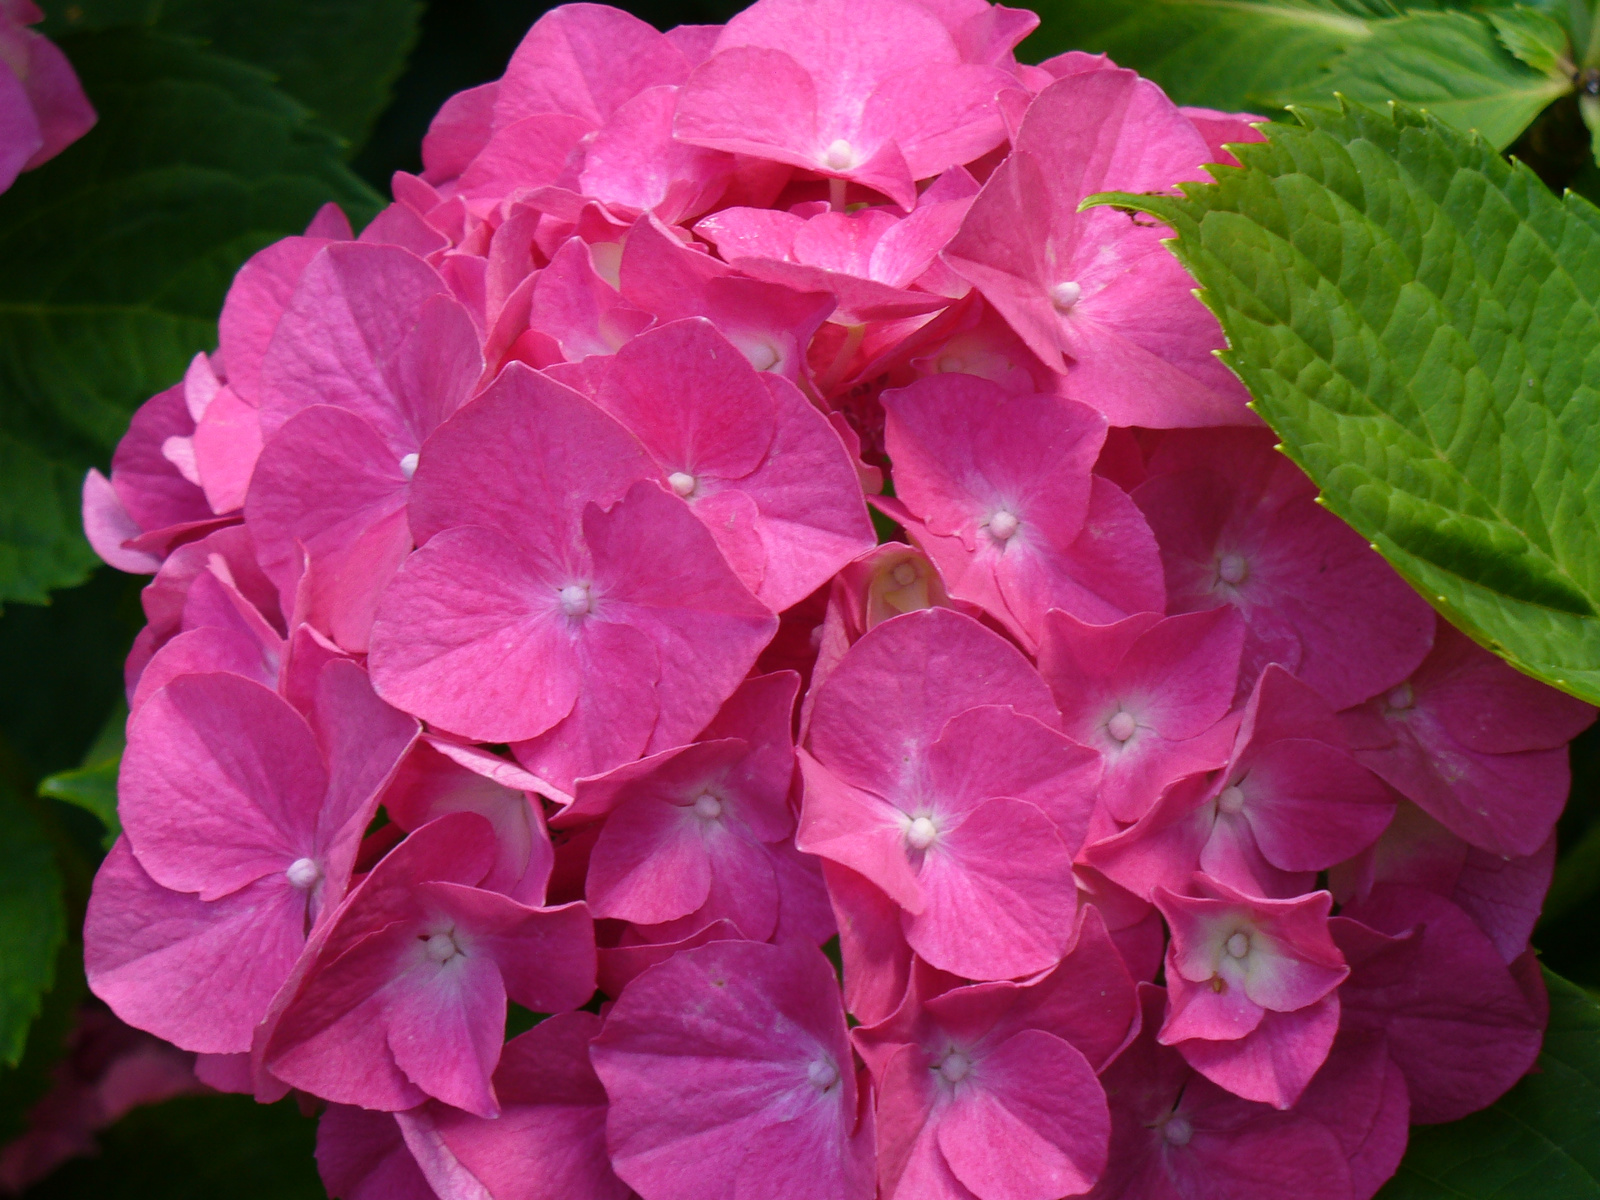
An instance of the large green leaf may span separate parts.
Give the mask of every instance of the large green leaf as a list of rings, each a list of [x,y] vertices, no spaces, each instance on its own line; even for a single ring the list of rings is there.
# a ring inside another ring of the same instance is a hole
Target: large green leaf
[[[1413,1128],[1407,1153],[1396,1178],[1379,1193],[1379,1200],[1597,1200],[1600,1196],[1600,1006],[1581,989],[1546,970],[1551,1002],[1550,1022],[1537,1069],[1490,1108],[1450,1125]]]
[[[134,25],[202,39],[220,53],[271,72],[283,90],[306,105],[321,121],[356,145],[362,141],[382,108],[415,40],[422,7],[420,0],[56,0],[46,5],[48,20],[43,28],[53,36]]]
[[[1350,103],[1340,111],[1303,110],[1300,124],[1267,127],[1268,142],[1239,149],[1244,169],[1216,169],[1218,183],[1186,186],[1183,195],[1109,198],[1174,226],[1173,251],[1195,276],[1230,340],[1225,359],[1250,388],[1256,409],[1280,434],[1286,450],[1322,488],[1327,505],[1359,530],[1447,617],[1524,670],[1590,700],[1600,701],[1600,313],[1600,210],[1578,196],[1555,197],[1524,166],[1506,162],[1487,144],[1401,105],[1385,114]]]
[[[4,847],[5,865],[0,871],[0,1064],[15,1065],[23,1054],[29,1027],[39,1010],[42,995],[51,988],[57,950],[66,934],[61,882],[53,847],[27,803],[0,780],[0,847]]]
[[[78,767],[48,776],[39,785],[40,794],[75,806],[92,814],[103,826],[102,844],[108,850],[122,830],[117,808],[117,786],[121,759],[126,744],[125,729],[128,713],[127,704],[118,704]]]
[[[338,140],[313,125],[304,109],[278,92],[261,72],[164,35],[129,29],[62,40],[102,118],[91,134],[43,169],[23,176],[0,204],[0,397],[0,600],[45,601],[49,590],[80,582],[95,561],[79,531],[77,487],[87,466],[104,463],[137,403],[178,379],[192,354],[215,345],[215,317],[234,270],[254,249],[301,229],[324,201],[338,200],[359,219],[375,211],[378,199],[342,165]]]

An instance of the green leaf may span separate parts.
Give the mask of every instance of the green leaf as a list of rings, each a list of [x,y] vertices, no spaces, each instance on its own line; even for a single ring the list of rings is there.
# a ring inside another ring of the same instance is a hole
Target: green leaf
[[[1505,47],[1520,60],[1537,71],[1552,76],[1570,76],[1573,70],[1571,48],[1567,31],[1557,20],[1545,13],[1519,4],[1509,9],[1489,11],[1485,14]]]
[[[1098,197],[1155,216],[1177,230],[1171,249],[1198,280],[1232,347],[1223,356],[1250,389],[1256,409],[1281,436],[1286,452],[1320,485],[1327,505],[1369,539],[1449,619],[1523,670],[1594,702],[1600,694],[1600,416],[1600,210],[1574,194],[1557,200],[1525,166],[1504,161],[1490,146],[1401,105],[1384,114],[1350,102],[1341,111],[1302,110],[1299,124],[1267,127],[1268,142],[1237,149],[1244,169],[1215,168],[1218,183],[1185,186],[1185,195]]]
[[[1571,81],[1564,73],[1553,76],[1517,60],[1481,17],[1459,12],[1431,12],[1373,23],[1371,36],[1350,47],[1332,61],[1326,74],[1284,94],[1283,101],[1324,102],[1335,93],[1369,103],[1382,103],[1393,98],[1420,105],[1459,129],[1476,129],[1499,148],[1510,144],[1552,100],[1573,90]],[[1565,38],[1553,21],[1524,9],[1527,18],[1537,18]]]
[[[41,996],[53,985],[56,952],[66,933],[61,881],[53,847],[31,809],[9,786],[0,781],[0,846],[4,846],[5,869],[0,871],[0,1064],[16,1066],[25,1048],[29,1028],[40,1009]]]
[[[97,818],[105,828],[103,845],[108,850],[121,831],[117,808],[117,787],[120,762],[125,744],[125,728],[128,714],[126,704],[120,704],[108,720],[79,767],[47,777],[39,786],[39,794],[72,804],[89,812]]]
[[[1178,102],[1235,111],[1265,105],[1267,97],[1293,92],[1324,69],[1346,46],[1369,37],[1375,9],[1359,3],[1341,4],[1331,0],[1046,0],[1037,6],[1044,22],[1026,45],[1030,57],[1041,58],[1069,49],[1108,53],[1119,65],[1140,71],[1160,83]]]
[[[313,125],[304,109],[278,92],[261,72],[163,35],[129,29],[62,40],[102,118],[89,135],[43,169],[24,175],[0,201],[0,392],[7,400],[0,408],[0,599],[42,603],[50,590],[81,582],[96,561],[79,531],[77,487],[87,466],[104,465],[134,408],[152,393],[175,382],[194,353],[214,347],[216,315],[233,273],[248,255],[276,238],[300,231],[323,202],[337,200],[361,220],[375,212],[379,199],[342,165],[338,140]]]
[[[304,104],[330,128],[358,146],[382,109],[415,41],[422,8],[421,0],[56,0],[46,5],[48,20],[43,27],[51,36],[135,25],[201,39],[219,53],[270,72],[281,89]]]
[[[1490,1108],[1450,1125],[1414,1127],[1400,1172],[1379,1194],[1379,1200],[1596,1200],[1600,1195],[1600,1006],[1583,990],[1547,970],[1543,972],[1551,1000],[1550,1022],[1537,1068]]]

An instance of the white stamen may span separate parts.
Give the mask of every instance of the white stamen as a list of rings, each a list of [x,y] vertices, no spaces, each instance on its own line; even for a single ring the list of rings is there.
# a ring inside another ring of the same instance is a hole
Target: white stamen
[[[705,820],[713,820],[719,818],[723,811],[723,804],[718,798],[708,793],[699,796],[694,802],[692,806],[696,815]]]
[[[1240,787],[1231,785],[1223,789],[1217,799],[1218,809],[1223,813],[1232,815],[1240,813],[1244,806],[1244,795]]]
[[[837,1083],[839,1076],[836,1066],[830,1061],[826,1059],[817,1059],[810,1063],[807,1070],[807,1079],[820,1091],[826,1091]]]
[[[1072,308],[1081,298],[1081,287],[1077,282],[1065,281],[1053,285],[1049,290],[1049,294],[1052,304],[1058,312],[1064,313]]]
[[[1235,554],[1226,554],[1219,560],[1218,573],[1220,579],[1228,584],[1237,586],[1245,580],[1248,574],[1248,564],[1242,556]]]
[[[843,139],[837,139],[828,146],[824,156],[824,163],[827,168],[833,170],[845,170],[855,165],[855,153],[849,142]]]
[[[1001,510],[992,515],[987,524],[990,535],[996,539],[1003,542],[1013,537],[1019,528],[1020,522],[1017,516],[1009,511]]]
[[[958,1051],[952,1051],[940,1064],[938,1070],[942,1078],[947,1082],[953,1084],[958,1083],[968,1075],[971,1069],[971,1060],[965,1055]]]
[[[680,497],[686,499],[694,493],[697,483],[695,476],[684,472],[673,472],[668,476],[668,481],[674,493]]]
[[[1393,688],[1386,698],[1386,703],[1390,709],[1408,709],[1415,703],[1413,687],[1407,682]]]
[[[570,617],[578,617],[587,614],[591,607],[591,596],[588,586],[581,584],[574,584],[562,588],[558,596],[563,613]]]
[[[429,959],[437,963],[443,964],[459,954],[459,948],[449,933],[441,932],[429,936],[425,941],[425,951]]]
[[[404,478],[408,481],[414,477],[419,461],[419,454],[414,452],[404,455],[399,461],[399,466]]]
[[[908,561],[902,561],[893,568],[891,576],[895,584],[901,587],[909,587],[918,580],[918,573],[914,565]]]
[[[1229,937],[1225,945],[1228,954],[1235,959],[1240,959],[1246,956],[1250,951],[1251,945],[1250,936],[1243,931],[1235,933]]]
[[[966,365],[964,359],[956,355],[947,354],[940,357],[935,364],[939,373],[967,373],[965,369]]]
[[[767,342],[756,341],[740,347],[747,360],[754,369],[759,372],[767,371],[778,365],[781,356],[778,349]]]
[[[308,857],[302,857],[291,863],[285,873],[289,883],[294,887],[301,890],[309,890],[321,879],[321,869],[315,861]]]
[[[915,850],[926,850],[937,838],[938,828],[932,819],[926,816],[920,816],[911,821],[906,831],[907,843]]]
[[[812,628],[809,636],[809,640],[812,650],[819,650],[825,633],[825,626],[819,623]]]
[[[1187,1145],[1193,1134],[1193,1128],[1190,1121],[1179,1115],[1173,1115],[1164,1123],[1163,1132],[1166,1141],[1172,1145],[1181,1146]]]
[[[1109,736],[1119,742],[1125,742],[1133,736],[1137,727],[1136,719],[1128,712],[1119,710],[1108,721],[1106,727]]]

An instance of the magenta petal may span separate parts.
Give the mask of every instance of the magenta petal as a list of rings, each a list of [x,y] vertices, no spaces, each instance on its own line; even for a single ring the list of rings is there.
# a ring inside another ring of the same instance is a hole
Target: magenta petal
[[[701,821],[691,805],[680,805],[640,798],[624,804],[609,816],[590,857],[586,894],[597,915],[652,925],[683,916],[701,907],[710,893],[712,868]]]
[[[117,842],[97,875],[84,924],[86,967],[91,988],[128,1022],[188,1049],[208,1053],[234,1053],[249,1050],[252,1030],[293,967],[305,942],[306,896],[280,875],[265,877],[213,902],[160,887],[139,865],[124,838]]]
[[[796,843],[799,849],[850,868],[880,888],[902,908],[910,912],[921,912],[927,902],[908,857],[904,831],[906,816],[886,799],[848,784],[802,750],[799,758],[806,786]]]
[[[537,564],[504,537],[487,529],[468,527],[441,534],[410,556],[385,594],[374,622],[370,662],[377,691],[392,703],[448,730],[484,741],[511,741],[540,734],[570,713],[580,691],[579,656],[558,607],[559,586]]]
[[[1063,1040],[1042,1030],[1023,1030],[975,1063],[971,1087],[964,1096],[959,1085],[949,1108],[938,1117],[938,1143],[954,1175],[983,1200],[1052,1200],[1089,1191],[1105,1166],[1111,1124],[1104,1093],[1084,1055]]]
[[[500,1110],[489,1081],[501,1051],[507,1001],[500,971],[491,960],[461,955],[442,970],[422,957],[412,971],[395,974],[382,1001],[387,1043],[397,1067],[424,1092],[449,1104],[484,1117],[495,1117]]]
[[[611,1099],[607,1138],[617,1172],[629,1185],[665,1200],[737,1197],[754,1169],[779,1194],[798,1200],[865,1200],[873,1191],[870,1121],[858,1123],[856,1082],[834,970],[813,947],[721,941],[682,953],[633,980],[611,1010],[590,1055]]]
[[[316,1156],[320,1174],[329,1194],[344,1200],[437,1200],[437,1192],[430,1186],[404,1140],[393,1115],[345,1105],[328,1105],[318,1124]]]
[[[1330,995],[1310,1006],[1290,1013],[1266,1012],[1258,1026],[1245,1038],[1227,1041],[1188,1040],[1176,1042],[1176,1047],[1193,1068],[1236,1095],[1284,1109],[1293,1106],[1327,1057],[1339,1025],[1338,995]]]
[[[260,684],[230,674],[183,676],[149,699],[132,721],[119,783],[122,819],[142,864],[162,885],[199,893],[202,900],[214,900],[267,875],[280,875],[294,860],[314,854],[315,823],[327,788],[327,773],[310,730],[294,709]]]
[[[1015,799],[997,798],[982,803],[940,835],[925,855],[916,878],[927,901],[923,912],[903,917],[907,939],[919,955],[938,968],[972,979],[1009,979],[1045,969],[1059,960],[1071,942],[1077,894],[1071,880],[1071,853],[1053,824],[1036,806]]]

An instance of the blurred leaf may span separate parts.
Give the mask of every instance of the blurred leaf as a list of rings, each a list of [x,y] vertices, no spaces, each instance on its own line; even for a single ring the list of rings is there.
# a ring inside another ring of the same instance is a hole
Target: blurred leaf
[[[44,601],[49,591],[82,581],[96,561],[79,531],[77,487],[87,466],[104,464],[138,402],[177,379],[194,353],[214,347],[216,315],[233,273],[249,254],[278,237],[300,231],[322,203],[336,199],[363,220],[375,212],[379,199],[341,165],[339,144],[255,70],[159,34],[129,29],[63,40],[102,119],[94,131],[45,168],[23,176],[0,204],[0,395],[0,560],[0,600]]]
[[[22,1056],[29,1028],[40,1009],[41,996],[52,986],[57,950],[65,936],[62,885],[53,846],[26,802],[4,783],[0,781],[0,847],[5,847],[5,869],[0,871],[0,1064],[13,1067]]]
[[[120,762],[125,743],[125,727],[128,714],[126,704],[118,704],[79,768],[54,774],[42,781],[39,788],[41,794],[82,808],[96,817],[104,827],[103,845],[108,850],[121,831],[117,808],[117,785]]]
[[[1477,129],[1499,149],[1511,143],[1552,100],[1572,90],[1571,80],[1564,75],[1552,76],[1518,61],[1481,17],[1459,12],[1433,12],[1373,23],[1370,36],[1352,45],[1331,62],[1327,73],[1284,94],[1283,102],[1325,102],[1335,94],[1376,105],[1396,98],[1423,107],[1458,129]],[[1525,17],[1540,20],[1564,37],[1552,20],[1523,9]]]
[[[1043,23],[1026,45],[1030,58],[1041,58],[1071,49],[1108,53],[1117,63],[1153,78],[1179,102],[1235,111],[1266,104],[1264,98],[1290,93],[1315,76],[1346,46],[1370,36],[1372,12],[1360,3],[1345,5],[1332,0],[1244,0],[1232,4],[1211,0],[1044,0],[1037,6]]]
[[[1505,47],[1520,60],[1537,71],[1551,76],[1570,75],[1573,68],[1568,32],[1559,22],[1547,14],[1520,4],[1510,9],[1492,10],[1485,14]]]
[[[1451,621],[1531,675],[1595,702],[1600,696],[1600,438],[1600,210],[1576,195],[1558,199],[1523,165],[1508,163],[1484,143],[1402,105],[1382,113],[1351,103],[1343,111],[1305,110],[1300,125],[1267,126],[1268,142],[1238,149],[1244,169],[1218,169],[1219,183],[1185,185],[1185,196],[1104,197],[1173,225],[1173,251],[1202,285],[1204,300],[1220,318],[1231,348],[1223,356],[1254,394],[1254,407],[1280,435],[1286,451],[1318,484],[1328,507],[1356,528]]]
[[[300,1114],[292,1099],[264,1107],[239,1094],[184,1097],[135,1110],[98,1136],[102,1151],[95,1157],[71,1161],[26,1193],[28,1200],[82,1200],[86,1197],[126,1200],[325,1200],[314,1160],[316,1122]]]
[[[0,1068],[0,1146],[25,1131],[29,1112],[37,1102],[47,1094],[54,1082],[54,1068],[68,1053],[81,1005],[87,994],[81,941],[69,938],[63,941],[57,955],[54,985],[43,998],[40,1014],[29,1030],[26,1048],[19,1063],[13,1068]]]
[[[1490,1108],[1448,1125],[1412,1127],[1408,1151],[1396,1177],[1379,1194],[1378,1200],[1593,1200],[1600,1195],[1600,1007],[1589,994],[1546,969],[1544,976],[1551,1000],[1550,1022],[1537,1068]]]
[[[268,71],[283,90],[307,106],[323,123],[351,142],[359,145],[382,109],[416,39],[422,0],[56,0],[45,5],[48,19],[42,28],[52,36],[138,25],[168,33],[201,39],[217,52]]]

